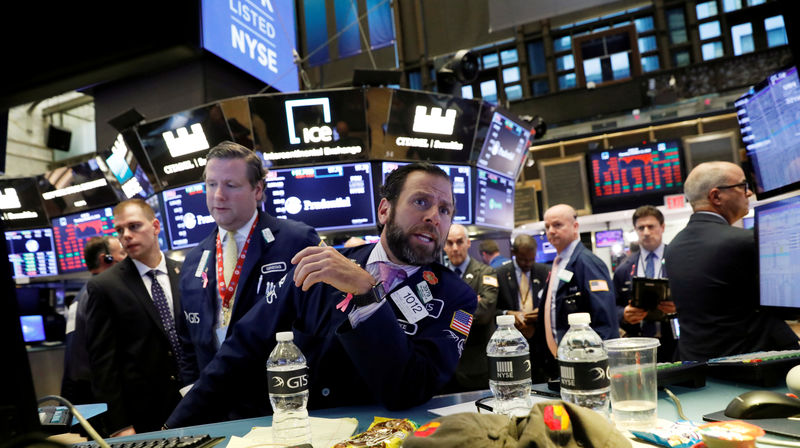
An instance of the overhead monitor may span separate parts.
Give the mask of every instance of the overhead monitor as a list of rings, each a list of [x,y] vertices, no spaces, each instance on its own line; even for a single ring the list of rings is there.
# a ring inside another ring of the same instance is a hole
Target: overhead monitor
[[[104,151],[98,151],[98,154],[105,164],[111,176],[107,176],[118,186],[125,199],[139,198],[142,199],[149,197],[155,193],[154,189],[141,165],[135,157],[133,152],[129,150],[122,134],[119,134],[114,144],[110,150]]]
[[[800,310],[800,243],[797,238],[800,233],[800,196],[794,196],[786,199],[755,207],[754,211],[757,248],[760,291],[759,297],[762,306],[785,308],[792,308],[795,313]]]
[[[112,206],[59,217],[52,220],[53,233],[55,241],[56,253],[58,260],[58,269],[61,274],[83,271],[87,269],[84,260],[83,252],[86,242],[93,237],[112,236],[117,236],[113,222],[113,211]]]
[[[358,163],[310,167],[277,169],[268,172],[266,182],[266,196],[265,205],[267,212],[280,219],[291,219],[303,222],[320,231],[375,227],[375,205],[373,193],[373,183],[370,162]]]
[[[686,173],[690,172],[694,167],[704,162],[717,161],[725,161],[737,164],[740,162],[739,149],[741,136],[734,130],[729,131],[715,132],[683,137],[683,141],[686,163]]]
[[[585,157],[581,155],[568,157],[561,158],[537,160],[542,187],[542,210],[546,210],[557,204],[566,204],[572,206],[580,216],[591,213],[585,166]]]
[[[206,162],[205,156],[212,147],[223,141],[233,139],[221,106],[217,104],[212,104],[174,114],[168,117],[148,122],[137,127],[139,138],[152,166],[161,188],[183,185],[194,182],[201,178]]]
[[[41,315],[24,315],[19,317],[22,330],[24,343],[32,343],[45,341],[46,337],[43,316]]]
[[[514,193],[515,183],[512,179],[478,168],[476,178],[475,219],[475,224],[504,230],[514,230]]]
[[[158,236],[158,240],[160,249],[165,252],[170,250],[167,234],[167,224],[164,218],[163,208],[160,194],[155,194],[145,199],[145,201],[153,210],[156,218],[160,224],[160,230]]]
[[[770,197],[800,188],[800,120],[800,80],[798,76],[797,68],[793,66],[775,73],[753,87],[735,102],[742,139],[745,145],[755,181],[755,192],[758,199]]]
[[[371,150],[372,158],[394,160],[421,160],[448,163],[469,163],[480,109],[480,101],[436,93],[398,89],[393,89],[389,108],[388,121],[383,128],[384,132],[383,141],[372,139],[375,144]]]
[[[612,229],[614,230],[596,231],[595,234],[595,247],[600,248],[612,247],[618,244],[621,249],[624,245],[624,235],[622,229]]]
[[[265,159],[277,167],[353,161],[367,158],[366,106],[363,89],[333,89],[285,95],[250,96],[250,109],[256,150],[262,152]]]
[[[537,249],[535,261],[539,263],[552,263],[557,255],[557,251],[553,245],[551,244],[544,233],[532,235],[538,245]]]
[[[205,184],[202,182],[162,191],[162,199],[165,219],[164,226],[167,230],[170,247],[174,250],[192,247],[198,244],[206,237],[214,231],[216,224],[207,207]]]
[[[37,177],[38,189],[48,216],[53,217],[90,210],[117,203],[121,199],[105,175],[105,163],[98,157],[94,157],[85,162],[70,166],[57,168]]]
[[[12,274],[14,278],[29,277],[53,276],[58,274],[55,246],[52,228],[5,231],[9,262],[13,270]]]
[[[2,221],[6,229],[20,229],[49,226],[50,222],[45,212],[41,197],[38,192],[36,178],[32,177],[8,179],[0,179],[0,211],[2,211]]]
[[[588,169],[592,209],[596,213],[635,208],[647,204],[663,204],[663,195],[678,194],[683,193],[684,172],[681,149],[678,141],[666,141],[619,148],[591,151],[586,154]]]
[[[472,183],[471,167],[464,165],[455,165],[435,164],[447,173],[450,178],[452,186],[456,209],[452,222],[464,225],[472,224],[472,199],[471,195]],[[384,185],[389,174],[400,166],[407,165],[407,162],[382,162],[383,181]]]
[[[525,122],[510,112],[498,107],[491,107],[488,103],[484,103],[481,113],[481,118],[475,140],[475,148],[481,148],[477,158],[477,166],[497,173],[516,180],[528,153],[528,145],[531,135],[531,125]]]

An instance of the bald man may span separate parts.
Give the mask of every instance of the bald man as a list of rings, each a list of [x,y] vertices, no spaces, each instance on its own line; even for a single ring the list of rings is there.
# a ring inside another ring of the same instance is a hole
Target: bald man
[[[591,316],[591,327],[604,339],[619,338],[619,331],[616,314],[615,296],[608,268],[603,261],[580,243],[576,211],[570,205],[560,204],[550,208],[545,212],[544,219],[547,238],[559,254],[554,261],[547,282],[534,337],[545,360],[545,369],[551,377],[557,374],[557,363],[554,362],[558,343],[569,328],[568,315],[573,313],[588,312]]]
[[[463,353],[453,378],[446,389],[448,392],[484,389],[488,388],[488,361],[486,355],[486,347],[494,329],[493,323],[498,295],[498,283],[496,274],[493,268],[470,257],[468,253],[471,243],[466,228],[459,224],[452,224],[447,237],[444,249],[448,257],[450,268],[458,274],[478,295],[478,307],[475,312],[472,327],[464,347]]]
[[[759,296],[756,249],[753,231],[731,226],[748,213],[751,192],[741,167],[728,162],[706,162],[692,169],[684,184],[684,192],[694,211],[687,226],[674,238],[665,251],[665,259],[673,299],[677,308],[680,327],[679,353],[682,360],[705,361],[712,358],[764,350],[798,349],[798,339],[785,322],[759,309]]]

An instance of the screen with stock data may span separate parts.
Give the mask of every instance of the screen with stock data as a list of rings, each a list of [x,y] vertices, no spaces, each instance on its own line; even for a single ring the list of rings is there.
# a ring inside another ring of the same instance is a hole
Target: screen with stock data
[[[509,230],[514,229],[514,180],[481,169],[477,169],[475,213],[475,224]]]
[[[760,295],[760,304],[766,306],[800,308],[800,195],[794,197],[755,207],[755,228],[758,252]]]
[[[484,124],[479,125],[479,134],[485,134],[477,161],[478,166],[495,172],[511,178],[516,179],[528,149],[528,141],[531,134],[529,125],[523,125],[521,119],[514,117],[512,113],[507,113],[501,110],[495,110],[491,113],[492,118],[485,131],[480,129]],[[480,143],[476,136],[476,145]]]
[[[452,222],[464,225],[472,224],[472,216],[471,183],[472,185],[471,167],[460,165],[453,165],[435,164],[447,173],[450,179],[452,186],[456,209]],[[400,166],[406,165],[408,163],[400,162],[382,162],[383,182],[384,183],[389,174]]]
[[[23,277],[36,277],[58,275],[58,269],[52,228],[35,229],[12,231],[6,231],[5,236],[8,248],[9,261],[12,266],[14,278]]]
[[[112,207],[105,207],[56,218],[52,220],[58,263],[58,269],[62,274],[87,270],[83,258],[83,252],[86,242],[92,237],[117,235],[114,229]]]
[[[206,196],[205,183],[202,182],[162,191],[162,200],[170,247],[174,250],[192,247],[198,244],[207,236],[214,231],[216,224],[208,209],[206,202]]]

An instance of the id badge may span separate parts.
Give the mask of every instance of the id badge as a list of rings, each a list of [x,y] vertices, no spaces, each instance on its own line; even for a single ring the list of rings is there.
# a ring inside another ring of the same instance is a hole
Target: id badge
[[[405,286],[389,295],[403,315],[408,323],[414,324],[429,315],[425,307],[421,301],[409,286]]]

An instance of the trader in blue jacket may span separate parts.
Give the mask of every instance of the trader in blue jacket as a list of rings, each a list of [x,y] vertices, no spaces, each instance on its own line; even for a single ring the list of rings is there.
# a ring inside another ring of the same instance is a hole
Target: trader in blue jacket
[[[167,428],[266,414],[270,412],[267,399],[265,362],[274,345],[276,332],[292,330],[297,344],[308,360],[310,393],[309,408],[320,408],[377,403],[389,409],[409,408],[427,401],[449,381],[457,365],[472,323],[472,315],[477,305],[477,296],[458,276],[438,262],[454,211],[452,188],[447,174],[431,163],[415,163],[397,169],[387,179],[378,209],[381,237],[379,244],[365,245],[339,252],[329,247],[308,247],[291,259],[296,265],[278,284],[275,290],[259,296],[259,301],[236,326],[215,357],[167,421]]]
[[[256,211],[263,198],[265,171],[258,156],[246,147],[227,141],[217,145],[208,153],[204,176],[208,209],[218,225],[217,231],[213,232],[186,255],[180,280],[182,311],[180,317],[184,324],[178,326],[184,350],[185,368],[181,373],[186,384],[193,383],[213,357],[234,326],[256,302],[258,297],[274,290],[276,284],[291,268],[290,260],[298,252],[307,246],[319,244],[320,240],[314,229],[305,224],[290,220],[280,220],[264,212]]]

